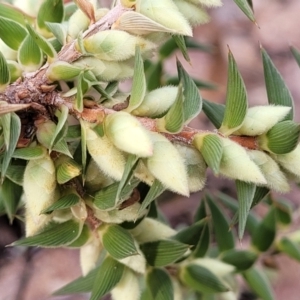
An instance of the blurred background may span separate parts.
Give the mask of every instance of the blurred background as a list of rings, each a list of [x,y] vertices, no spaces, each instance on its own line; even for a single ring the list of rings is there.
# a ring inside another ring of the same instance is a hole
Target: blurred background
[[[233,54],[246,84],[250,106],[260,104],[267,104],[260,50],[260,45],[265,48],[282,75],[295,100],[296,121],[300,122],[300,70],[289,49],[292,44],[300,50],[300,0],[253,0],[257,25],[250,22],[237,7],[233,0],[223,0],[223,7],[210,10],[211,22],[197,28],[194,32],[195,38],[200,42],[211,47],[211,52],[190,51],[191,65],[185,63],[181,55],[177,53],[178,58],[182,61],[189,74],[200,80],[211,82],[217,86],[216,90],[201,90],[201,95],[205,98],[215,102],[224,103],[225,99],[227,75],[227,56],[229,47]],[[77,250],[59,249],[39,249],[11,248],[4,247],[19,238],[23,233],[22,225],[17,221],[11,227],[5,217],[0,217],[0,300],[81,300],[88,299],[87,295],[55,297],[50,296],[52,292],[80,276],[79,258]],[[286,299],[293,300],[299,300],[300,264],[282,255],[278,255],[270,264],[276,272],[271,272],[272,283],[278,300]],[[190,198],[183,198],[167,192],[159,202],[161,209],[171,223],[175,227],[190,223],[194,213],[201,200],[202,193],[193,194]],[[220,178],[216,178],[209,175],[206,188],[211,192],[222,191],[234,196],[234,190],[232,182]],[[300,215],[299,210],[300,204],[299,189],[295,187],[289,195],[276,195],[289,199],[295,207],[294,222],[294,228],[300,227]],[[190,126],[208,130],[213,128],[202,113]],[[175,54],[164,66],[166,72],[176,75]],[[258,207],[257,214],[264,214],[264,205]],[[255,299],[244,293],[241,299]],[[102,1],[108,3],[112,1]]]

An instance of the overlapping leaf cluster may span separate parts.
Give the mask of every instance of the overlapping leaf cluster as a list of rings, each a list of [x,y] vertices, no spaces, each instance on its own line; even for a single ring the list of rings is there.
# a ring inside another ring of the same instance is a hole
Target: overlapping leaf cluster
[[[293,121],[293,103],[291,95],[264,49],[262,53],[269,104],[248,108],[246,89],[231,52],[229,52],[228,80],[226,105],[220,105],[201,99],[196,83],[177,61],[178,84],[160,87],[163,59],[172,53],[175,43],[188,61],[187,47],[202,47],[185,40],[184,36],[192,36],[192,26],[206,22],[208,17],[203,6],[221,5],[220,0],[120,0],[110,9],[97,7],[96,1],[76,1],[77,5],[45,0],[34,18],[8,4],[0,3],[0,35],[1,149],[1,169],[0,208],[12,221],[19,207],[25,203],[25,217],[26,237],[13,244],[23,246],[64,247],[79,248],[83,277],[60,290],[58,294],[91,292],[91,299],[98,299],[111,291],[113,299],[183,299],[185,294],[192,293],[204,299],[217,292],[219,299],[236,299],[239,289],[234,275],[241,272],[248,283],[263,299],[272,299],[272,294],[262,274],[252,266],[260,253],[273,247],[299,260],[300,250],[292,237],[285,237],[274,243],[277,223],[289,223],[289,208],[280,202],[273,201],[269,212],[260,222],[248,211],[271,191],[288,192],[290,179],[299,181],[300,173],[299,125]],[[167,189],[185,196],[204,188],[208,166],[216,175],[220,174],[236,181],[238,202],[224,196],[219,196],[235,214],[231,225],[217,204],[208,196],[201,203],[192,225],[178,232],[162,222],[154,200]],[[201,112],[201,108],[218,129],[215,133],[188,128],[187,124]],[[235,232],[227,230],[237,222],[240,240],[246,227],[252,235],[252,247],[248,250],[235,250]],[[119,81],[132,77],[131,91],[125,94],[119,87]],[[255,21],[248,1],[236,1],[249,18]],[[24,90],[11,99],[7,89],[24,84]],[[28,92],[35,83],[41,94],[30,102]],[[154,52],[159,52],[160,57],[157,63],[150,63]],[[213,253],[212,236],[218,245]]]

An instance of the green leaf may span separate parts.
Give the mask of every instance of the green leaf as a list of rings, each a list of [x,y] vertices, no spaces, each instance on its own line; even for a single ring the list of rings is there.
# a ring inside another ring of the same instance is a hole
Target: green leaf
[[[164,129],[168,132],[173,133],[177,133],[181,131],[184,125],[184,112],[183,103],[184,99],[183,92],[183,87],[181,83],[178,87],[178,91],[175,102],[174,103],[171,107],[167,113],[162,119],[157,119],[160,121],[165,124],[162,126],[162,130]]]
[[[60,140],[57,144],[55,144],[52,150],[54,150],[54,151],[62,153],[72,158],[72,154],[70,152],[68,145],[65,140],[66,139],[64,139]]]
[[[166,58],[171,56],[178,48],[178,44],[176,42],[174,38],[173,38],[171,39],[170,39],[161,46],[159,50],[159,54],[161,59],[162,60]],[[211,46],[206,44],[200,43],[191,38],[185,38],[185,43],[187,48],[199,50],[205,52],[212,52],[212,48]]]
[[[88,225],[85,224],[82,229],[81,233],[77,239],[76,239],[66,247],[70,248],[79,248],[86,244],[89,239],[91,236],[91,232],[88,226]]]
[[[23,191],[22,187],[14,183],[7,178],[6,177],[0,188],[0,197],[4,205],[5,209],[10,221],[10,225],[12,223],[18,207]]]
[[[15,158],[23,159],[24,160],[28,160],[41,158],[45,156],[47,152],[45,147],[40,146],[35,146],[33,147],[29,147],[16,149],[13,153],[12,157]]]
[[[52,139],[50,143],[50,150],[52,149],[53,145],[54,145],[60,141],[65,135],[67,133],[67,129],[66,125],[67,119],[69,115],[69,110],[67,106],[63,105],[60,108],[60,113],[58,117],[58,122],[56,126],[55,131],[52,137]]]
[[[27,34],[26,30],[23,26],[16,22],[10,19],[3,17],[0,16],[0,26],[1,30],[0,33],[0,37],[6,45],[13,49],[13,50],[17,50]]]
[[[230,226],[233,227],[238,221],[238,201],[235,199],[225,194],[220,192],[218,195],[219,199],[234,213],[235,213],[234,220],[232,221]],[[251,211],[250,212],[247,219],[246,226],[245,228],[252,234],[256,229],[259,223],[259,221],[255,214]],[[261,187],[257,187],[256,190],[260,188]],[[254,198],[255,200],[255,195]]]
[[[68,62],[58,60],[50,64],[48,70],[47,68],[46,74],[47,78],[51,81],[56,81],[61,80],[70,81],[75,79],[82,72],[82,68],[76,66],[68,63]]]
[[[116,198],[118,203],[121,202],[129,197],[132,192],[132,190],[136,187],[139,182],[137,179],[132,179],[132,181],[125,185],[125,186],[117,199],[117,195],[119,188],[120,182],[117,182],[110,185],[101,189],[100,191],[95,194],[95,198],[94,205],[100,209],[103,210],[110,210],[116,207],[117,203],[116,202]]]
[[[193,143],[198,150],[199,150],[203,157],[207,165],[213,170],[214,174],[218,174],[223,153],[223,144],[219,136],[215,134],[209,134],[203,133],[205,134],[196,134],[194,137]]]
[[[31,16],[27,15],[16,7],[7,3],[0,3],[0,16],[15,21],[20,24],[23,25],[27,22],[33,23],[33,19]]]
[[[187,48],[192,49],[201,50],[199,51],[210,53],[214,51],[214,47],[212,45],[204,43],[197,41],[193,38],[189,37],[185,37],[186,43]]]
[[[216,90],[217,88],[217,86],[213,83],[206,81],[197,79],[193,77],[191,77],[193,81],[197,87],[199,89]],[[174,76],[172,77],[168,77],[165,81],[165,85],[169,85],[178,86],[179,84],[179,80],[178,76]]]
[[[81,293],[87,293],[92,291],[96,276],[101,266],[94,269],[85,276],[80,277],[56,291],[52,294],[57,296],[60,295],[74,294]]]
[[[210,244],[210,230],[209,225],[210,224],[206,223],[201,233],[201,235],[197,245],[193,253],[193,256],[197,258],[200,258],[205,256],[209,248]]]
[[[276,199],[276,203],[275,201],[274,203],[276,210],[276,217],[278,222],[284,225],[288,225],[292,223],[293,219],[293,208],[291,204],[285,200]]]
[[[290,49],[299,67],[300,67],[300,51],[296,48],[293,46],[291,46]]]
[[[65,138],[68,140],[66,141],[80,139],[81,137],[81,127],[78,123],[77,125],[74,125],[68,126],[67,132]]]
[[[79,203],[80,199],[79,195],[74,193],[72,193],[64,196],[51,205],[47,208],[41,211],[42,215],[43,214],[51,213],[56,210],[60,210],[68,208]]]
[[[42,64],[44,59],[43,57],[43,53],[35,42],[35,40],[29,35],[27,35],[21,44],[18,50],[18,61],[22,68],[27,71],[30,72],[34,71],[41,67]]]
[[[6,175],[7,178],[18,185],[22,186],[23,184],[23,177],[25,170],[25,166],[21,165],[10,165],[7,170]]]
[[[145,96],[147,87],[142,56],[141,57],[141,52],[139,47],[136,47],[135,57],[134,72],[132,85],[131,94],[129,101],[129,104],[126,110],[126,111],[130,112],[139,106],[142,102]]]
[[[299,124],[289,120],[278,123],[274,126],[264,135],[260,138],[266,137],[267,141],[267,149],[273,153],[278,154],[285,154],[290,152],[294,150],[298,144],[299,140],[300,126]],[[263,145],[261,146],[266,148]]]
[[[271,207],[266,215],[260,223],[256,229],[252,237],[252,243],[258,250],[263,252],[267,250],[272,244],[275,238],[276,232],[276,211],[275,207]]]
[[[139,215],[139,213],[143,211],[147,206],[151,204],[153,200],[154,200],[165,191],[165,189],[163,185],[156,179],[155,179],[148,192],[140,207],[138,215]]]
[[[243,237],[245,228],[249,213],[253,200],[255,192],[256,187],[255,184],[236,180],[236,186],[238,199],[239,203],[239,207],[238,211],[239,215],[239,223],[238,232],[240,241]]]
[[[187,62],[190,62],[190,59],[187,48],[184,36],[180,35],[172,35],[172,37],[180,50],[183,56]]]
[[[67,31],[66,26],[63,25],[63,24],[52,22],[45,22],[45,23],[47,27],[54,35],[57,39],[58,41],[61,45],[65,45],[66,43],[67,35]]]
[[[134,170],[137,165],[138,161],[139,158],[135,155],[129,154],[126,160],[125,168],[120,182],[119,183],[117,191],[115,198],[115,203],[116,205],[127,199],[122,199],[122,197],[120,197],[122,193],[121,193],[123,189],[130,181],[130,180],[132,177]]]
[[[102,236],[102,242],[104,247],[111,256],[117,259],[122,259],[134,255],[138,255],[137,248],[136,250],[135,242],[133,238],[129,232],[120,226],[116,225],[107,225],[104,229]]]
[[[233,56],[230,50],[229,52],[228,59],[228,75],[227,88],[226,103],[224,117],[222,124],[219,130],[227,136],[237,130],[242,124],[246,115],[248,105],[247,100],[247,94],[246,89],[244,83]]]
[[[141,250],[144,254],[148,264],[152,266],[156,266],[157,267],[170,265],[182,257],[186,252],[189,248],[189,245],[184,244],[180,242],[173,240],[161,240],[159,241],[145,243],[140,246]]]
[[[179,231],[176,235],[172,236],[172,239],[174,239],[184,244],[195,246],[197,245],[202,234],[202,232],[208,221],[207,218],[205,218]]]
[[[251,268],[243,273],[244,278],[252,290],[263,300],[274,300],[275,296],[273,295],[272,288],[267,278],[263,272],[256,268]]]
[[[1,51],[0,52],[0,92],[4,91],[7,85],[10,83],[11,77],[10,71],[7,63],[6,60]]]
[[[262,201],[269,193],[270,191],[269,189],[265,187],[261,187],[257,186],[255,192],[253,200],[251,207],[252,208]]]
[[[224,118],[225,110],[225,105],[216,103],[203,99],[203,110],[206,115],[216,128],[220,128],[222,124],[222,122]]]
[[[9,142],[8,146],[6,143],[6,150],[4,154],[2,163],[1,168],[1,177],[4,178],[6,174],[7,168],[8,168],[10,163],[17,144],[21,131],[21,122],[19,118],[15,113],[11,113],[10,124],[8,131],[9,131]],[[5,127],[9,124],[6,124],[2,122],[3,129],[5,133],[6,130],[7,132],[7,127]],[[0,117],[2,121],[4,117]]]
[[[63,19],[64,15],[64,5],[62,0],[47,0],[42,3],[38,12],[37,19],[37,23],[38,27],[44,31],[49,32],[46,22],[48,22],[61,23]]]
[[[248,250],[240,250],[232,249],[227,251],[222,254],[221,258],[224,262],[232,265],[235,266],[236,270],[240,272],[240,271],[244,271],[250,268],[254,264],[258,257],[258,254]]]
[[[12,244],[14,246],[35,246],[50,247],[54,247],[65,246],[71,243],[78,238],[81,232],[82,228],[82,224],[79,223],[73,220],[68,221],[63,223],[50,223],[43,231],[36,235],[21,239],[17,241]]]
[[[150,270],[150,271],[147,275],[147,279],[146,279],[148,287],[152,296],[152,300],[173,300],[174,298],[173,284],[168,274],[165,270],[157,268],[154,268]]]
[[[213,224],[214,226],[215,237],[220,251],[221,252],[234,248],[235,245],[233,232],[229,230],[229,222],[224,213],[215,203],[211,198],[207,196],[207,202],[209,206],[211,212]]]
[[[116,204],[116,195],[118,190],[119,184],[119,182],[117,182],[103,188],[98,192],[95,195],[94,205],[101,210],[110,210],[114,208]]]
[[[255,19],[253,12],[252,6],[249,4],[249,0],[234,0],[235,2],[238,6],[244,13],[252,22],[256,22]]]
[[[225,292],[230,290],[228,286],[219,279],[216,275],[206,268],[202,266],[192,263],[191,263],[182,268],[180,275],[181,280],[189,287],[193,289],[202,293],[216,293]]]
[[[80,119],[81,133],[81,159],[82,169],[82,173],[85,174],[87,161],[87,129],[85,123],[84,125],[84,121]],[[83,182],[84,180],[84,174],[83,176]]]
[[[207,210],[205,202],[205,199],[203,199],[200,204],[195,214],[193,221],[196,223],[196,222],[201,220],[207,217]]]
[[[41,35],[34,30],[29,24],[26,24],[26,27],[30,35],[34,40],[35,42],[39,47],[47,56],[51,58],[55,58],[57,55],[57,54],[54,48],[50,42]]]
[[[292,96],[281,75],[273,63],[266,51],[262,48],[261,50],[263,62],[264,72],[265,81],[268,99],[269,104],[279,105],[291,107],[291,111],[287,114],[284,120],[292,120],[294,113],[294,102]]]
[[[106,257],[101,266],[98,268],[96,276],[93,285],[92,293],[90,299],[91,300],[99,300],[99,299],[110,291],[111,291],[113,287],[117,285],[117,283],[121,280],[124,270],[125,266],[112,258],[108,256],[109,257]]]
[[[178,48],[178,46],[175,40],[172,35],[172,38],[168,39],[165,43],[160,46],[159,51],[159,55],[161,59],[162,60],[166,58],[171,56]]]
[[[75,108],[77,111],[82,112],[83,110],[83,106],[84,84],[84,73],[81,73],[78,78],[77,87],[77,91],[75,103]]]
[[[146,72],[147,84],[148,91],[151,91],[156,89],[162,86],[161,78],[163,73],[163,68],[161,60],[156,63],[151,63],[150,67],[148,68]]]
[[[286,254],[292,258],[300,262],[300,246],[289,238],[287,237],[283,237],[278,241],[277,246],[277,248],[282,252]]]
[[[184,114],[184,120],[185,124],[189,123],[193,118],[199,114],[202,108],[202,99],[199,93],[198,89],[196,85],[192,79],[184,69],[178,59],[177,62],[177,70],[180,81],[182,82],[183,88],[184,104],[183,102]]]

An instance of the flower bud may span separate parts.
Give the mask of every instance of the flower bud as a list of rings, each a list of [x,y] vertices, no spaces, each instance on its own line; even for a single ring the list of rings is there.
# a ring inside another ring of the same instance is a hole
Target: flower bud
[[[297,177],[300,178],[300,167],[299,169],[300,163],[300,144],[298,144],[296,148],[291,152],[284,154],[272,155],[272,156],[283,168]]]
[[[91,159],[87,167],[85,177],[85,186],[89,191],[90,192],[95,192],[106,186],[107,186],[113,183],[113,180],[109,177],[104,174],[99,167],[96,162],[92,159]]]
[[[154,219],[146,217],[133,229],[130,230],[130,232],[137,242],[140,244],[146,243],[169,238],[169,237],[174,236],[177,232],[173,229],[165,224],[158,221]]]
[[[286,177],[282,171],[280,169],[278,165],[269,155],[264,152],[256,150],[248,150],[247,152],[250,157],[259,167],[265,178],[267,182],[267,186],[272,189],[277,191],[285,193],[289,191],[290,187]]]
[[[188,178],[188,184],[190,193],[191,192],[195,192],[203,189],[205,185],[206,179],[206,164],[200,152],[193,148],[186,146],[181,145],[179,144],[175,144],[175,146],[184,160],[186,166]]]
[[[190,2],[197,5],[204,5],[209,7],[214,6],[222,6],[222,1],[220,0],[187,0]]]
[[[90,19],[85,14],[82,10],[78,9],[70,18],[68,24],[68,42],[70,42],[70,40],[75,40],[78,36],[79,33],[85,31],[88,27],[90,23]]]
[[[137,166],[134,171],[134,176],[140,180],[144,182],[150,186],[152,185],[155,179],[154,177],[149,171],[143,162],[140,160],[137,165]]]
[[[90,128],[86,128],[87,138],[87,147],[90,154],[100,169],[106,174],[116,180],[121,180],[124,171],[125,163],[124,156],[113,144],[106,136],[101,137],[97,135],[97,133]]]
[[[105,81],[117,81],[132,77],[133,75],[133,64],[131,60],[121,61],[117,62],[113,61],[102,61],[95,57],[85,57],[78,60],[73,65],[83,68],[87,69],[91,69],[92,73],[95,75],[98,80]]]
[[[140,292],[139,279],[137,275],[131,270],[127,268],[125,268],[123,275],[121,279],[117,285],[111,290],[111,295],[113,300],[139,300],[140,298]]]
[[[156,89],[148,93],[143,100],[140,106],[138,107],[132,112],[134,115],[146,117],[157,118],[162,116],[165,114],[175,101],[177,96],[178,91],[178,87],[168,86]]]
[[[192,29],[185,18],[180,12],[177,7],[172,0],[137,0],[136,5],[136,11],[147,16],[149,18],[159,23],[168,28],[175,30],[179,34],[190,36],[192,36]]]
[[[173,0],[179,10],[192,26],[197,26],[195,25],[203,24],[208,22],[210,18],[206,11],[201,7],[187,1],[183,0]]]
[[[64,61],[57,61],[50,64],[48,70],[47,68],[46,74],[47,78],[51,81],[64,80],[71,80],[75,78],[82,72],[82,68],[76,66],[68,63]]]
[[[255,136],[260,135],[266,132],[272,128],[276,124],[284,118],[289,112],[291,108],[284,106],[277,106],[268,105],[264,106],[258,106],[252,107],[248,109],[247,113],[242,125],[234,134],[242,135]]]
[[[55,193],[56,183],[55,168],[54,164],[49,155],[46,155],[42,158],[29,161],[25,169],[23,186],[26,199],[26,236],[30,236],[35,234],[39,232],[51,219],[51,215],[41,215],[41,211],[45,209],[55,202],[57,198],[56,191]]]
[[[95,54],[96,57],[102,60],[113,61],[122,61],[134,57],[136,45],[140,47],[142,53],[150,51],[156,48],[156,45],[150,41],[137,36],[132,35],[124,31],[116,30],[108,30],[106,31],[101,31],[89,37],[84,39],[83,43],[86,51]]]
[[[153,32],[163,32],[175,34],[177,33],[176,30],[171,29],[164,26],[158,23],[144,15],[135,11],[125,11],[112,26],[112,29],[122,30],[135,35],[146,35]]]
[[[146,160],[146,165],[152,175],[156,178],[167,188],[175,192],[185,196],[189,195],[188,181],[187,176],[187,171],[185,167],[184,162],[182,158],[177,150],[169,140],[160,134],[156,133],[151,133],[151,138],[154,144],[154,148],[153,155]]]
[[[81,247],[80,248],[80,264],[83,276],[87,275],[91,270],[95,268],[100,254],[103,248],[103,247],[100,240],[101,239],[96,236],[92,236],[91,240],[89,240],[86,244]]]
[[[140,123],[137,119],[128,113],[124,112],[117,112],[106,117],[104,123],[104,129],[107,136],[113,143],[117,147],[121,150],[129,153],[134,154],[140,157],[147,157],[152,155],[153,151],[153,145],[151,140],[147,131]]]
[[[223,154],[221,159],[220,168],[220,173],[225,176],[234,179],[236,179],[247,182],[252,182],[258,184],[267,184],[266,180],[260,170],[258,166],[252,161],[244,148],[235,142],[227,138],[221,138],[223,143]]]
[[[144,255],[140,249],[138,244],[135,242],[137,253],[136,255],[132,255],[122,259],[119,259],[118,261],[127,266],[127,267],[140,274],[145,274],[146,270],[146,260],[144,256]]]

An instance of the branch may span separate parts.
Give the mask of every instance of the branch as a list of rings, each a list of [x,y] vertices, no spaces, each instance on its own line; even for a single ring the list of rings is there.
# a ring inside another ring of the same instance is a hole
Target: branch
[[[75,116],[78,120],[82,119],[92,123],[96,122],[101,123],[108,114],[116,113],[119,109],[108,109],[100,105],[93,108],[84,108],[82,113],[78,112],[74,107],[74,97],[65,98],[61,96],[60,92],[56,90],[57,85],[49,81],[45,74],[50,65],[48,63],[40,69],[33,73],[24,74],[23,82],[21,78],[9,85],[3,93],[0,93],[0,101],[4,101],[13,105],[0,106],[0,115],[6,113],[30,108],[41,115],[51,118],[51,111],[63,105],[67,106],[71,114]],[[100,31],[110,30],[113,25],[123,13],[131,9],[124,7],[119,3],[114,7],[102,18],[90,26],[83,34],[83,38],[93,35]],[[208,131],[191,128],[186,125],[181,132],[176,134],[162,133],[171,141],[177,141],[191,146],[194,136],[198,133],[206,132]],[[65,61],[71,63],[84,56],[84,54],[76,50],[77,39],[70,43],[64,46],[58,54],[57,60]],[[251,149],[257,149],[256,138],[252,137],[231,136],[230,138],[244,147]],[[141,124],[150,131],[159,132],[156,126],[156,120],[144,117],[137,117]]]

